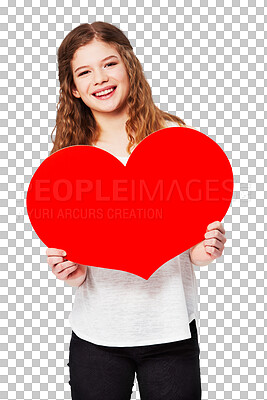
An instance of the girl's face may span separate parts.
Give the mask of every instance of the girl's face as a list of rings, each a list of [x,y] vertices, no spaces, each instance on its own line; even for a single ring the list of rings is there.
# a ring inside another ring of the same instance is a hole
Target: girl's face
[[[82,99],[85,104],[89,107],[96,118],[99,113],[113,113],[114,115],[120,112],[125,111],[127,98],[129,93],[130,83],[126,68],[118,52],[111,46],[104,42],[95,40],[78,49],[75,53],[71,63],[74,81],[76,89],[71,90],[74,96]],[[105,89],[107,87],[117,87],[112,93],[102,97],[96,97],[93,93],[97,91]]]

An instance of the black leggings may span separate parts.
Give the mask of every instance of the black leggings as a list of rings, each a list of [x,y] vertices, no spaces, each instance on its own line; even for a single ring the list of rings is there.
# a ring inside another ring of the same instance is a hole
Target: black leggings
[[[141,400],[200,400],[202,396],[199,357],[200,352],[195,319],[190,324],[191,338],[174,342],[152,345],[128,347],[113,347],[97,345],[80,338],[72,331],[70,346],[69,363],[71,394],[73,400],[130,400],[136,371]]]

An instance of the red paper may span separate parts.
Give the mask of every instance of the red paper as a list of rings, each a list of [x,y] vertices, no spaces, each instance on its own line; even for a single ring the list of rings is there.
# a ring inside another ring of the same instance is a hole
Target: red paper
[[[217,220],[221,221],[229,208],[233,193],[233,175],[231,166],[227,157],[219,145],[206,135],[193,129],[180,127],[169,127],[153,133],[144,139],[134,150],[125,166],[116,158],[106,151],[92,146],[78,145],[62,149],[48,157],[36,171],[30,183],[27,195],[27,210],[33,228],[46,247],[62,249],[67,252],[67,259],[80,264],[125,271],[147,279],[161,266],[165,263],[203,240],[208,224]]]

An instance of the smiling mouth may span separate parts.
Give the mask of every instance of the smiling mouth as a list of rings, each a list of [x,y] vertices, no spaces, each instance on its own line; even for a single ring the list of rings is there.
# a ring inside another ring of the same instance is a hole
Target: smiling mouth
[[[115,86],[111,89],[113,89],[112,91],[106,94],[99,96],[95,95],[97,94],[91,94],[96,98],[101,99],[105,99],[111,97],[116,90],[117,86]]]

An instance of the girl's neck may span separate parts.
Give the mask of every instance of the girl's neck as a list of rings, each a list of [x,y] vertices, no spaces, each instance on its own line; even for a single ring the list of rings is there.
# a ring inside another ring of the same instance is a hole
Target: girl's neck
[[[102,113],[96,116],[95,116],[98,124],[100,127],[100,134],[97,140],[91,144],[109,152],[115,156],[124,157],[130,156],[127,151],[127,147],[129,143],[129,139],[126,131],[125,124],[129,117],[128,113],[124,112],[116,115],[115,116],[110,113]],[[130,150],[133,151],[134,147]]]
[[[112,113],[100,113],[95,116],[97,123],[100,128],[100,134],[97,142],[108,143],[117,143],[123,141],[127,135],[125,127],[126,122],[129,118],[128,114],[124,111],[115,115]]]

